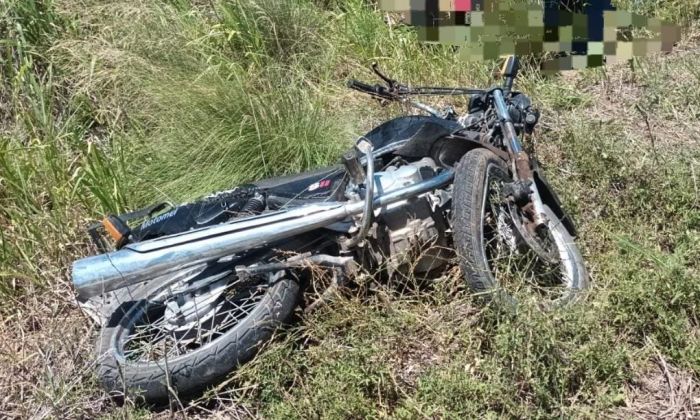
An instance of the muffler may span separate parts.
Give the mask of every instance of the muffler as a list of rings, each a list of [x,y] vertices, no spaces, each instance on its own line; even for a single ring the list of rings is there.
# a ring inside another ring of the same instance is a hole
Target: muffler
[[[224,224],[128,245],[117,251],[84,258],[73,262],[72,276],[74,287],[81,298],[88,298],[167,274],[173,273],[196,264],[220,259],[252,248],[268,246],[276,242],[332,224],[363,212],[365,203],[358,201],[346,204],[338,202],[311,204],[284,211],[265,214],[237,220]],[[385,193],[373,200],[374,209],[431,191],[450,183],[454,176],[454,171],[448,170],[430,179]]]

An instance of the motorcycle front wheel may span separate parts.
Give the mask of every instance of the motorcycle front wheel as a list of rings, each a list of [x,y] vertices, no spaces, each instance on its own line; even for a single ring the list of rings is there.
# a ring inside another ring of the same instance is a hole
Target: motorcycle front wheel
[[[588,288],[588,277],[580,251],[572,236],[550,208],[545,206],[548,222],[543,237],[538,240],[539,253],[523,240],[515,224],[523,221],[514,219],[517,215],[502,193],[504,185],[512,181],[505,163],[494,154],[486,149],[473,149],[457,163],[454,184],[452,221],[455,245],[462,272],[473,291],[490,299],[496,297],[502,304],[515,305],[519,300],[534,299],[547,307],[558,306],[570,302],[584,289]],[[542,249],[546,249],[553,258],[544,258]]]
[[[239,365],[251,359],[263,344],[271,338],[275,330],[290,317],[299,298],[299,285],[293,280],[277,275],[266,275],[255,278],[239,279],[231,268],[223,267],[219,264],[210,264],[202,268],[190,269],[164,279],[158,279],[128,290],[124,290],[116,295],[122,303],[114,312],[101,332],[97,342],[98,361],[98,376],[106,390],[118,399],[127,396],[153,404],[196,393],[221,380]]]

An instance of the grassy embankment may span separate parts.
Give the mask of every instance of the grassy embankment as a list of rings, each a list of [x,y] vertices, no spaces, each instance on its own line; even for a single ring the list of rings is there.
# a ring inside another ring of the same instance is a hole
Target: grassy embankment
[[[330,162],[357,134],[403,109],[382,108],[342,87],[346,77],[369,79],[368,64],[374,59],[399,80],[415,83],[488,86],[491,64],[464,64],[446,47],[419,45],[412,30],[401,27],[389,28],[375,10],[361,1],[119,1],[115,2],[8,0],[0,8],[0,415],[53,417],[146,415],[130,404],[116,408],[103,396],[92,375],[92,328],[75,307],[67,274],[71,260],[88,252],[83,226],[101,214],[164,199],[179,201],[262,176],[292,172]],[[700,104],[699,1],[635,2],[640,11],[683,24],[684,38],[676,53],[563,77],[546,77],[527,71],[519,86],[536,100],[545,115],[538,137],[538,152],[552,181],[577,220],[594,287],[583,304],[568,311],[546,314],[527,307],[514,319],[475,306],[456,276],[427,292],[399,293],[392,289],[339,300],[273,341],[259,358],[236,373],[226,385],[184,408],[188,414],[258,414],[266,417],[363,416],[546,416],[651,414],[665,410],[670,417],[697,406],[700,369],[700,131],[697,126]]]

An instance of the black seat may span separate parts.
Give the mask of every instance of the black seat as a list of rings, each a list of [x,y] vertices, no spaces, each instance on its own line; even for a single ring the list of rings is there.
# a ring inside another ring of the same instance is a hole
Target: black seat
[[[335,172],[342,171],[342,165],[336,165],[325,167],[301,173],[265,179],[252,183],[259,188],[267,190],[288,190],[296,194],[302,191],[311,184],[319,181],[324,178],[329,176]]]
[[[316,201],[325,201],[330,199],[339,188],[342,182],[345,172],[344,168],[340,165],[336,165],[305,172],[300,174],[271,178],[255,182],[254,185],[265,191],[267,198],[267,204],[270,209],[277,209],[284,206],[294,206],[303,202]]]
[[[375,151],[401,141],[404,145],[395,153],[407,157],[418,157],[427,155],[435,139],[444,136],[461,128],[456,122],[428,116],[403,116],[388,121],[376,127],[364,136],[372,143]],[[336,192],[342,181],[345,171],[341,164],[308,171],[303,173],[265,179],[254,182],[253,185],[264,190],[268,196],[268,205],[274,208],[276,204],[283,205],[289,204],[291,200],[302,200],[306,201],[327,200]]]

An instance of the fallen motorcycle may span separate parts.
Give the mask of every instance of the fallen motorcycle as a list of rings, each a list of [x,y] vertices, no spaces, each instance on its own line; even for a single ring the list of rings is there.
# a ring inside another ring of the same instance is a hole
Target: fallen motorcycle
[[[337,165],[296,175],[258,181],[178,206],[158,205],[134,213],[108,217],[89,230],[101,253],[75,261],[72,273],[74,285],[85,308],[95,308],[103,325],[97,344],[99,377],[105,388],[115,395],[130,393],[149,401],[164,401],[174,394],[188,395],[221,380],[238,365],[251,359],[279,325],[288,320],[300,302],[302,290],[323,275],[328,289],[305,309],[309,310],[363,271],[377,278],[428,277],[441,270],[456,256],[467,284],[478,296],[505,305],[516,305],[522,290],[528,290],[549,307],[569,302],[589,283],[583,260],[574,239],[577,231],[535,160],[524,149],[522,140],[532,133],[540,116],[526,95],[512,89],[520,65],[516,57],[508,57],[502,70],[503,85],[486,90],[461,88],[407,87],[372,67],[384,83],[372,85],[353,80],[347,86],[383,101],[401,102],[416,107],[428,115],[403,116],[383,123],[359,139]],[[414,100],[427,95],[468,95],[469,111],[459,116],[452,107],[440,110]]]

